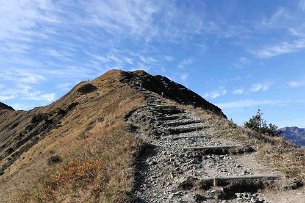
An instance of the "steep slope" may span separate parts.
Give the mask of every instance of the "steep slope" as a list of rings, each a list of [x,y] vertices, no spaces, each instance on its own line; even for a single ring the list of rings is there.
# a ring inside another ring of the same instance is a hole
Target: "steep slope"
[[[172,82],[166,78],[160,76],[154,77],[142,71],[128,72],[113,70],[90,82],[83,82],[74,87],[71,91],[57,101],[48,106],[37,108],[30,111],[14,111],[6,105],[2,104],[4,111],[0,116],[0,175],[0,197],[1,201],[15,202],[17,198],[32,200],[38,199],[59,201],[67,198],[74,202],[73,198],[79,199],[83,198],[94,201],[97,199],[108,202],[115,202],[119,199],[126,199],[132,188],[132,160],[140,141],[125,131],[128,127],[124,120],[125,115],[144,104],[145,97],[131,87],[131,84],[139,84],[143,82],[143,86],[149,86],[154,89],[156,85],[166,92],[166,97],[176,100],[180,98],[168,91],[179,92],[179,88],[184,88],[186,96],[195,98],[189,101],[196,102],[197,105],[224,116],[219,108],[207,102],[194,93],[181,86]],[[172,88],[167,89],[162,81],[168,81]],[[87,196],[77,197],[85,189]],[[79,174],[80,177],[74,177],[73,174]],[[93,188],[86,189],[87,184]],[[38,185],[36,189],[31,186]],[[66,175],[67,170],[72,170]],[[106,180],[102,184],[100,180]],[[75,192],[74,187],[79,188]],[[150,80],[155,82],[150,84]],[[46,181],[50,185],[45,185]],[[107,187],[107,190],[101,189]]]
[[[299,146],[305,146],[305,128],[291,127],[280,128],[281,134],[284,138],[290,142],[291,142]]]
[[[62,98],[49,106],[37,108],[30,111],[7,112],[0,117],[0,160],[1,170],[3,174],[0,178],[0,202],[53,201],[58,202],[65,200],[72,202],[78,201],[85,202],[91,201],[112,202],[124,201],[132,187],[132,164],[133,154],[140,142],[126,130],[128,126],[124,122],[124,117],[131,110],[141,105],[143,97],[126,84],[121,82],[124,77],[123,72],[114,69],[93,81],[80,83]]]
[[[143,71],[126,72],[117,70],[113,70],[92,81],[80,83],[62,98],[48,106],[36,108],[30,111],[3,110],[0,116],[0,202],[114,202],[166,202],[170,198],[174,201],[200,202],[201,201],[216,202],[222,200],[248,202],[252,197],[260,203],[265,198],[281,203],[283,195],[291,202],[298,202],[302,195],[295,195],[290,189],[300,188],[305,178],[304,169],[305,165],[304,150],[294,148],[280,138],[270,138],[239,127],[229,121],[218,107],[208,102],[192,91],[162,76],[153,76]],[[275,185],[279,190],[263,193],[259,191]],[[299,194],[304,194],[303,189],[298,189]],[[251,180],[249,184],[245,184],[245,180]]]

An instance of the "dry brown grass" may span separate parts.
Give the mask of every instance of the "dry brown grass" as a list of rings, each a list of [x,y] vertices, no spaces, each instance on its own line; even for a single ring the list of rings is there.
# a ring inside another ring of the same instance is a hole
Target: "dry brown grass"
[[[19,137],[19,133],[26,127],[31,120],[32,116],[41,113],[48,113],[65,108],[73,103],[77,103],[76,107],[65,115],[60,124],[54,127],[46,136],[30,149],[21,155],[5,172],[0,178],[0,202],[97,202],[114,203],[126,202],[130,197],[133,187],[134,176],[133,165],[135,156],[142,143],[129,132],[123,117],[133,109],[143,105],[143,97],[128,86],[120,82],[122,74],[118,71],[110,71],[105,75],[91,82],[97,89],[86,94],[79,94],[78,89],[87,83],[81,83],[74,88],[60,100],[48,106],[34,109],[28,112],[10,112],[0,115],[0,145]],[[258,156],[266,165],[279,171],[291,178],[305,179],[304,168],[304,150],[296,149],[288,145],[281,139],[256,134],[249,130],[238,127],[233,123],[225,119],[200,109],[182,106],[196,112],[201,119],[211,124],[210,134],[215,137],[235,140],[247,144],[254,144],[258,146]],[[55,154],[61,157],[62,161],[55,164],[48,164],[48,159]]]
[[[78,102],[77,106],[63,118],[60,125],[50,131],[47,136],[22,155],[0,178],[0,202],[103,202],[107,203],[127,201],[133,188],[133,161],[141,142],[128,132],[128,127],[124,120],[124,116],[131,110],[142,105],[143,98],[128,86],[120,82],[120,72],[112,71],[92,82],[98,89],[87,94],[78,94],[76,89],[86,83],[79,85],[63,98],[50,106],[34,110],[40,112],[50,112],[74,102]],[[55,154],[62,158],[62,162],[50,165],[47,160]],[[24,112],[28,114],[34,112]]]
[[[192,111],[195,111],[198,116],[207,123],[210,123],[212,127],[209,130],[209,134],[217,138],[229,140],[233,140],[237,141],[246,145],[253,145],[257,146],[257,161],[262,162],[265,166],[271,170],[281,172],[284,177],[284,181],[288,182],[293,179],[299,180],[305,183],[305,149],[297,148],[290,144],[286,142],[283,138],[279,137],[271,137],[267,135],[262,135],[247,129],[238,126],[232,122],[226,119],[198,108],[196,109],[190,106],[185,107],[186,108]]]
[[[79,188],[85,189],[86,186],[94,181],[101,167],[101,163],[97,160],[74,160],[64,165],[64,167],[53,173],[43,178],[42,182],[38,187],[39,189],[35,188],[36,190],[30,192],[24,196],[23,200],[32,201],[49,201],[53,200],[53,201],[57,200],[59,196],[57,191],[68,191],[74,193]]]

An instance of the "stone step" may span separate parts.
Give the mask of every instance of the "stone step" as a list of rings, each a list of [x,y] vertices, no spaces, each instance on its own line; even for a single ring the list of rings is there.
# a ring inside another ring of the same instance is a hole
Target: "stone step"
[[[281,176],[273,174],[271,175],[254,175],[236,176],[214,177],[208,177],[201,179],[196,178],[191,176],[187,178],[180,182],[178,188],[184,190],[192,190],[195,188],[201,189],[205,191],[212,189],[216,192],[217,199],[225,199],[227,200],[232,199],[232,200],[236,198],[238,193],[242,193],[246,192],[255,193],[262,189],[271,188],[275,186],[276,182]]]
[[[223,145],[219,146],[212,146],[194,147],[185,147],[184,146],[183,151],[196,151],[201,153],[205,155],[210,154],[222,155],[225,154],[237,154],[250,153],[255,151],[255,149],[251,146],[246,146],[246,147],[238,145]]]
[[[206,138],[206,136],[204,135],[190,136],[186,136],[188,135],[184,136],[172,136],[171,139],[175,141],[175,140],[184,139],[195,139],[202,138]]]
[[[177,119],[176,117],[177,120],[180,116],[184,115],[184,112],[179,111],[163,112],[152,111],[155,116],[160,119],[161,118],[170,116],[174,115],[178,115]],[[182,118],[187,118],[185,117],[184,117]]]
[[[188,120],[172,121],[167,123],[163,123],[167,126],[179,126],[198,123],[202,122],[199,120],[194,120],[190,119]]]
[[[170,115],[166,116],[162,115],[163,116],[159,116],[159,119],[165,121],[171,120],[175,120],[180,118],[179,114],[173,114],[175,115]]]
[[[259,185],[257,181],[263,181],[276,180],[280,179],[280,175],[274,174],[270,174],[272,175],[252,175],[236,176],[210,177],[204,178],[201,180],[200,181],[201,186],[206,189],[208,189],[205,187],[214,186],[226,186],[232,184],[238,185],[247,184],[257,184]],[[240,188],[240,190],[243,190],[243,188]]]
[[[170,115],[176,114],[183,113],[183,111],[179,109],[161,109],[157,110],[158,113]]]
[[[203,126],[192,126],[188,127],[182,127],[170,128],[166,128],[165,131],[170,133],[171,134],[179,134],[191,132],[195,131],[199,131],[203,129],[205,127]]]
[[[161,105],[157,104],[153,104],[150,106],[157,108],[178,108],[176,106],[172,105],[165,105],[167,104]]]
[[[150,107],[156,111],[164,114],[173,114],[185,112],[181,109],[179,109],[175,106],[167,105],[151,105]]]

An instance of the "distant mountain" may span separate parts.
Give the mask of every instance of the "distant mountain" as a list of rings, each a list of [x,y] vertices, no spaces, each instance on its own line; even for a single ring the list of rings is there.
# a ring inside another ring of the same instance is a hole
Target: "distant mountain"
[[[5,104],[0,102],[0,110],[15,110],[13,108]]]
[[[282,136],[289,141],[299,146],[305,146],[305,128],[291,127],[285,127],[280,129],[282,132]]]

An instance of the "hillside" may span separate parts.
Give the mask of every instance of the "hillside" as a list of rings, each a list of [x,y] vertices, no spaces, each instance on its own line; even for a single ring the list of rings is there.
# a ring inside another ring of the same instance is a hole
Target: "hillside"
[[[305,128],[291,127],[280,128],[281,134],[284,138],[290,142],[291,142],[299,146],[305,146]]]
[[[241,128],[227,120],[221,109],[205,100],[187,88],[162,76],[153,76],[143,71],[128,72],[116,70],[112,70],[92,81],[79,83],[68,93],[57,101],[47,106],[35,108],[30,111],[16,111],[1,103],[0,120],[0,202],[153,202],[180,201],[193,202],[213,202],[223,200],[227,202],[245,202],[250,201],[262,202],[266,199],[271,202],[281,202],[285,199],[291,202],[300,202],[304,194],[302,186],[305,179],[304,169],[305,165],[304,150],[295,148],[280,138],[273,138],[257,134],[247,129]]]
[[[13,111],[14,109],[11,107],[5,104],[0,102],[0,111],[7,110]]]

